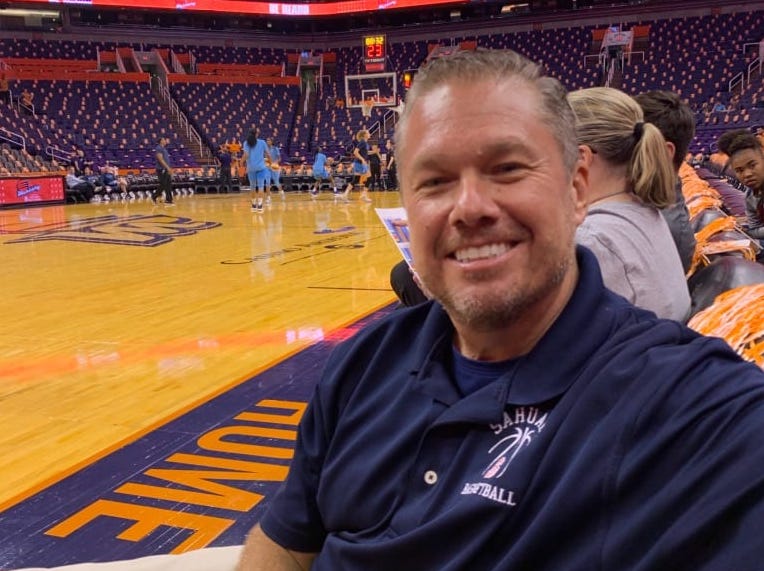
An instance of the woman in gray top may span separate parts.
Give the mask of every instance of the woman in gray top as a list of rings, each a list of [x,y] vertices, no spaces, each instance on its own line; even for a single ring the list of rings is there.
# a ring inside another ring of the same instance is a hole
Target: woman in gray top
[[[605,285],[638,306],[653,311],[659,317],[685,322],[690,312],[690,297],[680,258],[669,229],[659,209],[675,202],[675,174],[661,133],[654,125],[644,122],[642,109],[629,95],[611,88],[592,88],[570,93],[568,97],[576,116],[576,124],[581,152],[589,164],[588,214],[577,232],[577,242],[591,249],[599,261]]]

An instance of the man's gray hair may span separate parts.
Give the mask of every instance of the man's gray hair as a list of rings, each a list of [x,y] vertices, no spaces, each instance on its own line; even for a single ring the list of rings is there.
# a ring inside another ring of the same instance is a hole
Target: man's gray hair
[[[526,82],[538,91],[539,111],[543,122],[550,130],[562,150],[564,164],[571,172],[579,156],[575,128],[575,116],[566,98],[566,90],[559,81],[549,76],[545,76],[541,67],[525,57],[511,50],[479,50],[460,51],[448,56],[433,59],[418,72],[406,97],[404,110],[396,126],[395,141],[398,150],[397,163],[401,162],[399,156],[403,154],[403,141],[407,123],[412,110],[416,107],[418,98],[449,82],[457,81],[466,83],[489,80],[504,81],[518,79]]]

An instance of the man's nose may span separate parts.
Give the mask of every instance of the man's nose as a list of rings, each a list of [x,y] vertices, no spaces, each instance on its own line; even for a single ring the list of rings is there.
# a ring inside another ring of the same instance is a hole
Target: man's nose
[[[477,173],[471,172],[462,175],[459,180],[455,203],[452,212],[452,221],[470,226],[496,219],[499,215],[499,209],[492,191],[490,181],[486,180]]]

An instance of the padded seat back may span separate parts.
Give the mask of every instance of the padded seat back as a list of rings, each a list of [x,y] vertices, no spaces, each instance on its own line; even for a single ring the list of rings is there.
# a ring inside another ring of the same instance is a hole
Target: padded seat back
[[[727,216],[724,212],[717,208],[708,208],[703,210],[690,220],[694,234],[697,233],[713,221],[720,218],[724,218]]]
[[[764,283],[764,265],[748,260],[728,255],[718,257],[712,263],[696,272],[688,281],[688,285],[691,298],[691,311],[692,315],[710,306],[718,295],[728,290],[743,286]]]

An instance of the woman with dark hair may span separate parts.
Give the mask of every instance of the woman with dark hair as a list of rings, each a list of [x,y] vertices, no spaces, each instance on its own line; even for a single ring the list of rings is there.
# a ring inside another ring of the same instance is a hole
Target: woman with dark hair
[[[267,145],[265,141],[259,138],[259,129],[251,129],[245,141],[242,146],[243,155],[247,168],[247,174],[250,186],[250,194],[252,205],[252,212],[263,213],[263,202],[267,170],[270,162],[267,153]]]
[[[744,228],[747,234],[764,245],[764,150],[756,136],[744,129],[725,132],[718,140],[718,146],[720,150],[729,156],[728,167],[740,182],[746,185],[745,200],[747,223]]]

